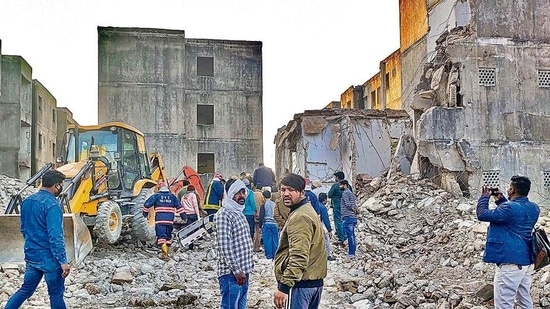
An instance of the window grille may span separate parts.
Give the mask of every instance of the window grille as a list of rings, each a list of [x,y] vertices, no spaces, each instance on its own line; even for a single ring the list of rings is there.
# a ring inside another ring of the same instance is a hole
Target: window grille
[[[550,70],[538,70],[538,86],[544,88],[550,88]]]
[[[484,186],[488,187],[489,188],[499,188],[500,180],[499,182],[500,171],[496,170],[492,170],[494,171],[483,171],[482,174],[482,179]]]
[[[495,86],[496,84],[496,72],[495,68],[480,68],[478,73],[479,85],[484,86]]]
[[[550,189],[550,171],[543,171],[543,187],[548,189],[549,187]]]

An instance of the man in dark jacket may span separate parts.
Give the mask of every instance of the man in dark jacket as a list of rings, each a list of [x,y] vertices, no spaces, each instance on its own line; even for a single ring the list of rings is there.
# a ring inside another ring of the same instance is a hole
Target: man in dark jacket
[[[331,203],[333,208],[333,217],[335,226],[336,234],[338,242],[342,245],[346,239],[345,230],[344,232],[341,211],[341,202],[342,192],[340,189],[340,184],[339,182],[345,178],[345,174],[340,171],[334,173],[335,179],[336,182],[332,185],[328,193],[328,197],[331,199]]]
[[[213,215],[219,210],[221,206],[224,193],[223,177],[221,173],[215,173],[213,179],[209,185],[206,192],[205,196],[205,200],[203,208],[209,217],[209,221],[213,223]]]
[[[45,173],[42,178],[42,188],[24,200],[21,206],[21,231],[25,240],[24,250],[26,266],[26,270],[22,287],[10,297],[5,307],[7,309],[20,308],[24,301],[34,293],[43,276],[47,284],[51,308],[65,309],[66,305],[63,299],[63,294],[65,289],[64,282],[70,271],[67,259],[63,231],[63,212],[60,204],[56,197],[62,192],[65,175],[57,170],[52,170]]]
[[[166,257],[168,254],[168,250],[172,243],[172,239],[173,225],[176,213],[181,216],[182,220],[186,221],[187,218],[183,208],[180,202],[175,195],[171,193],[165,183],[160,183],[160,187],[159,191],[151,196],[145,201],[143,209],[143,216],[148,217],[150,208],[153,207],[155,212],[155,228],[157,239],[157,243]]]
[[[528,177],[521,176],[512,176],[507,192],[509,200],[504,197],[502,193],[497,190],[492,192],[484,186],[477,205],[477,216],[480,221],[490,222],[488,229],[486,246],[483,258],[484,262],[496,264],[494,279],[494,302],[495,308],[514,308],[516,301],[519,308],[534,308],[530,294],[531,278],[534,267],[534,259],[531,253],[532,230],[538,219],[540,211],[539,207],[536,203],[530,202],[527,196],[530,190],[531,183]],[[495,197],[497,207],[491,211],[488,207],[491,194]]]
[[[275,175],[271,168],[267,167],[264,166],[264,163],[259,163],[259,166],[253,173],[252,181],[255,187],[255,188],[263,190],[263,188],[268,187],[269,187],[271,191],[275,185]]]

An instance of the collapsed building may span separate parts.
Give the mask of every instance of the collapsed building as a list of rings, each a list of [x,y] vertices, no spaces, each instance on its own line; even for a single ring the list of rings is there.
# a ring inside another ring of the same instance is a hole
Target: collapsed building
[[[550,196],[550,128],[547,124],[550,119],[550,57],[550,34],[548,30],[550,5],[548,1],[536,0],[513,2],[508,1],[494,2],[465,0],[427,1],[421,0],[401,6],[405,9],[421,11],[426,9],[427,22],[417,24],[417,39],[402,51],[403,75],[403,86],[410,82],[415,87],[402,87],[412,92],[403,94],[404,109],[411,111],[415,124],[415,135],[418,145],[418,165],[421,175],[430,178],[450,192],[467,196],[477,196],[483,185],[504,189],[512,175],[521,174],[529,176],[533,182],[530,197],[539,203],[548,205]],[[427,59],[419,66],[410,65],[414,59]],[[512,20],[503,16],[515,16]],[[405,18],[406,10],[400,14]]]
[[[329,182],[334,179],[333,172],[342,171],[346,174],[348,179],[354,179],[358,176],[376,177],[388,170],[399,139],[412,133],[412,122],[406,111],[394,110],[335,109],[324,109],[322,110],[311,110],[295,115],[293,120],[279,129],[275,138],[276,151],[275,156],[275,173],[280,176],[287,172],[294,172],[314,180]],[[402,156],[406,160],[412,161],[414,153],[414,147],[409,156]]]

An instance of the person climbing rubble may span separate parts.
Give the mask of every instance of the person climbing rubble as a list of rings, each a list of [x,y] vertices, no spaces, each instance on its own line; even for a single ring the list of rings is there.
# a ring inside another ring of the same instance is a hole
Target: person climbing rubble
[[[173,225],[176,213],[179,214],[183,221],[187,221],[187,217],[181,204],[175,195],[171,193],[166,183],[161,182],[159,185],[160,188],[158,192],[152,195],[145,201],[143,209],[143,216],[145,217],[149,216],[150,208],[153,207],[155,212],[155,229],[157,240],[157,247],[158,245],[165,256],[168,256],[169,248],[172,243],[172,239]]]

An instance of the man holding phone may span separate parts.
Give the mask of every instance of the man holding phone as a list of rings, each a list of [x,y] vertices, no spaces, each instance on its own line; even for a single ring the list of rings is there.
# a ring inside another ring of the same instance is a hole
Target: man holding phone
[[[507,190],[508,199],[497,189],[482,188],[482,192],[477,205],[477,216],[480,221],[490,222],[488,229],[483,261],[487,263],[496,263],[494,278],[494,302],[495,308],[514,308],[516,302],[520,308],[533,308],[533,303],[530,295],[531,277],[534,270],[534,258],[531,253],[532,231],[534,226],[538,219],[540,211],[539,207],[536,203],[529,201],[527,196],[530,190],[531,182],[526,176],[513,176]],[[493,209],[488,209],[490,196],[494,196],[497,207]]]

